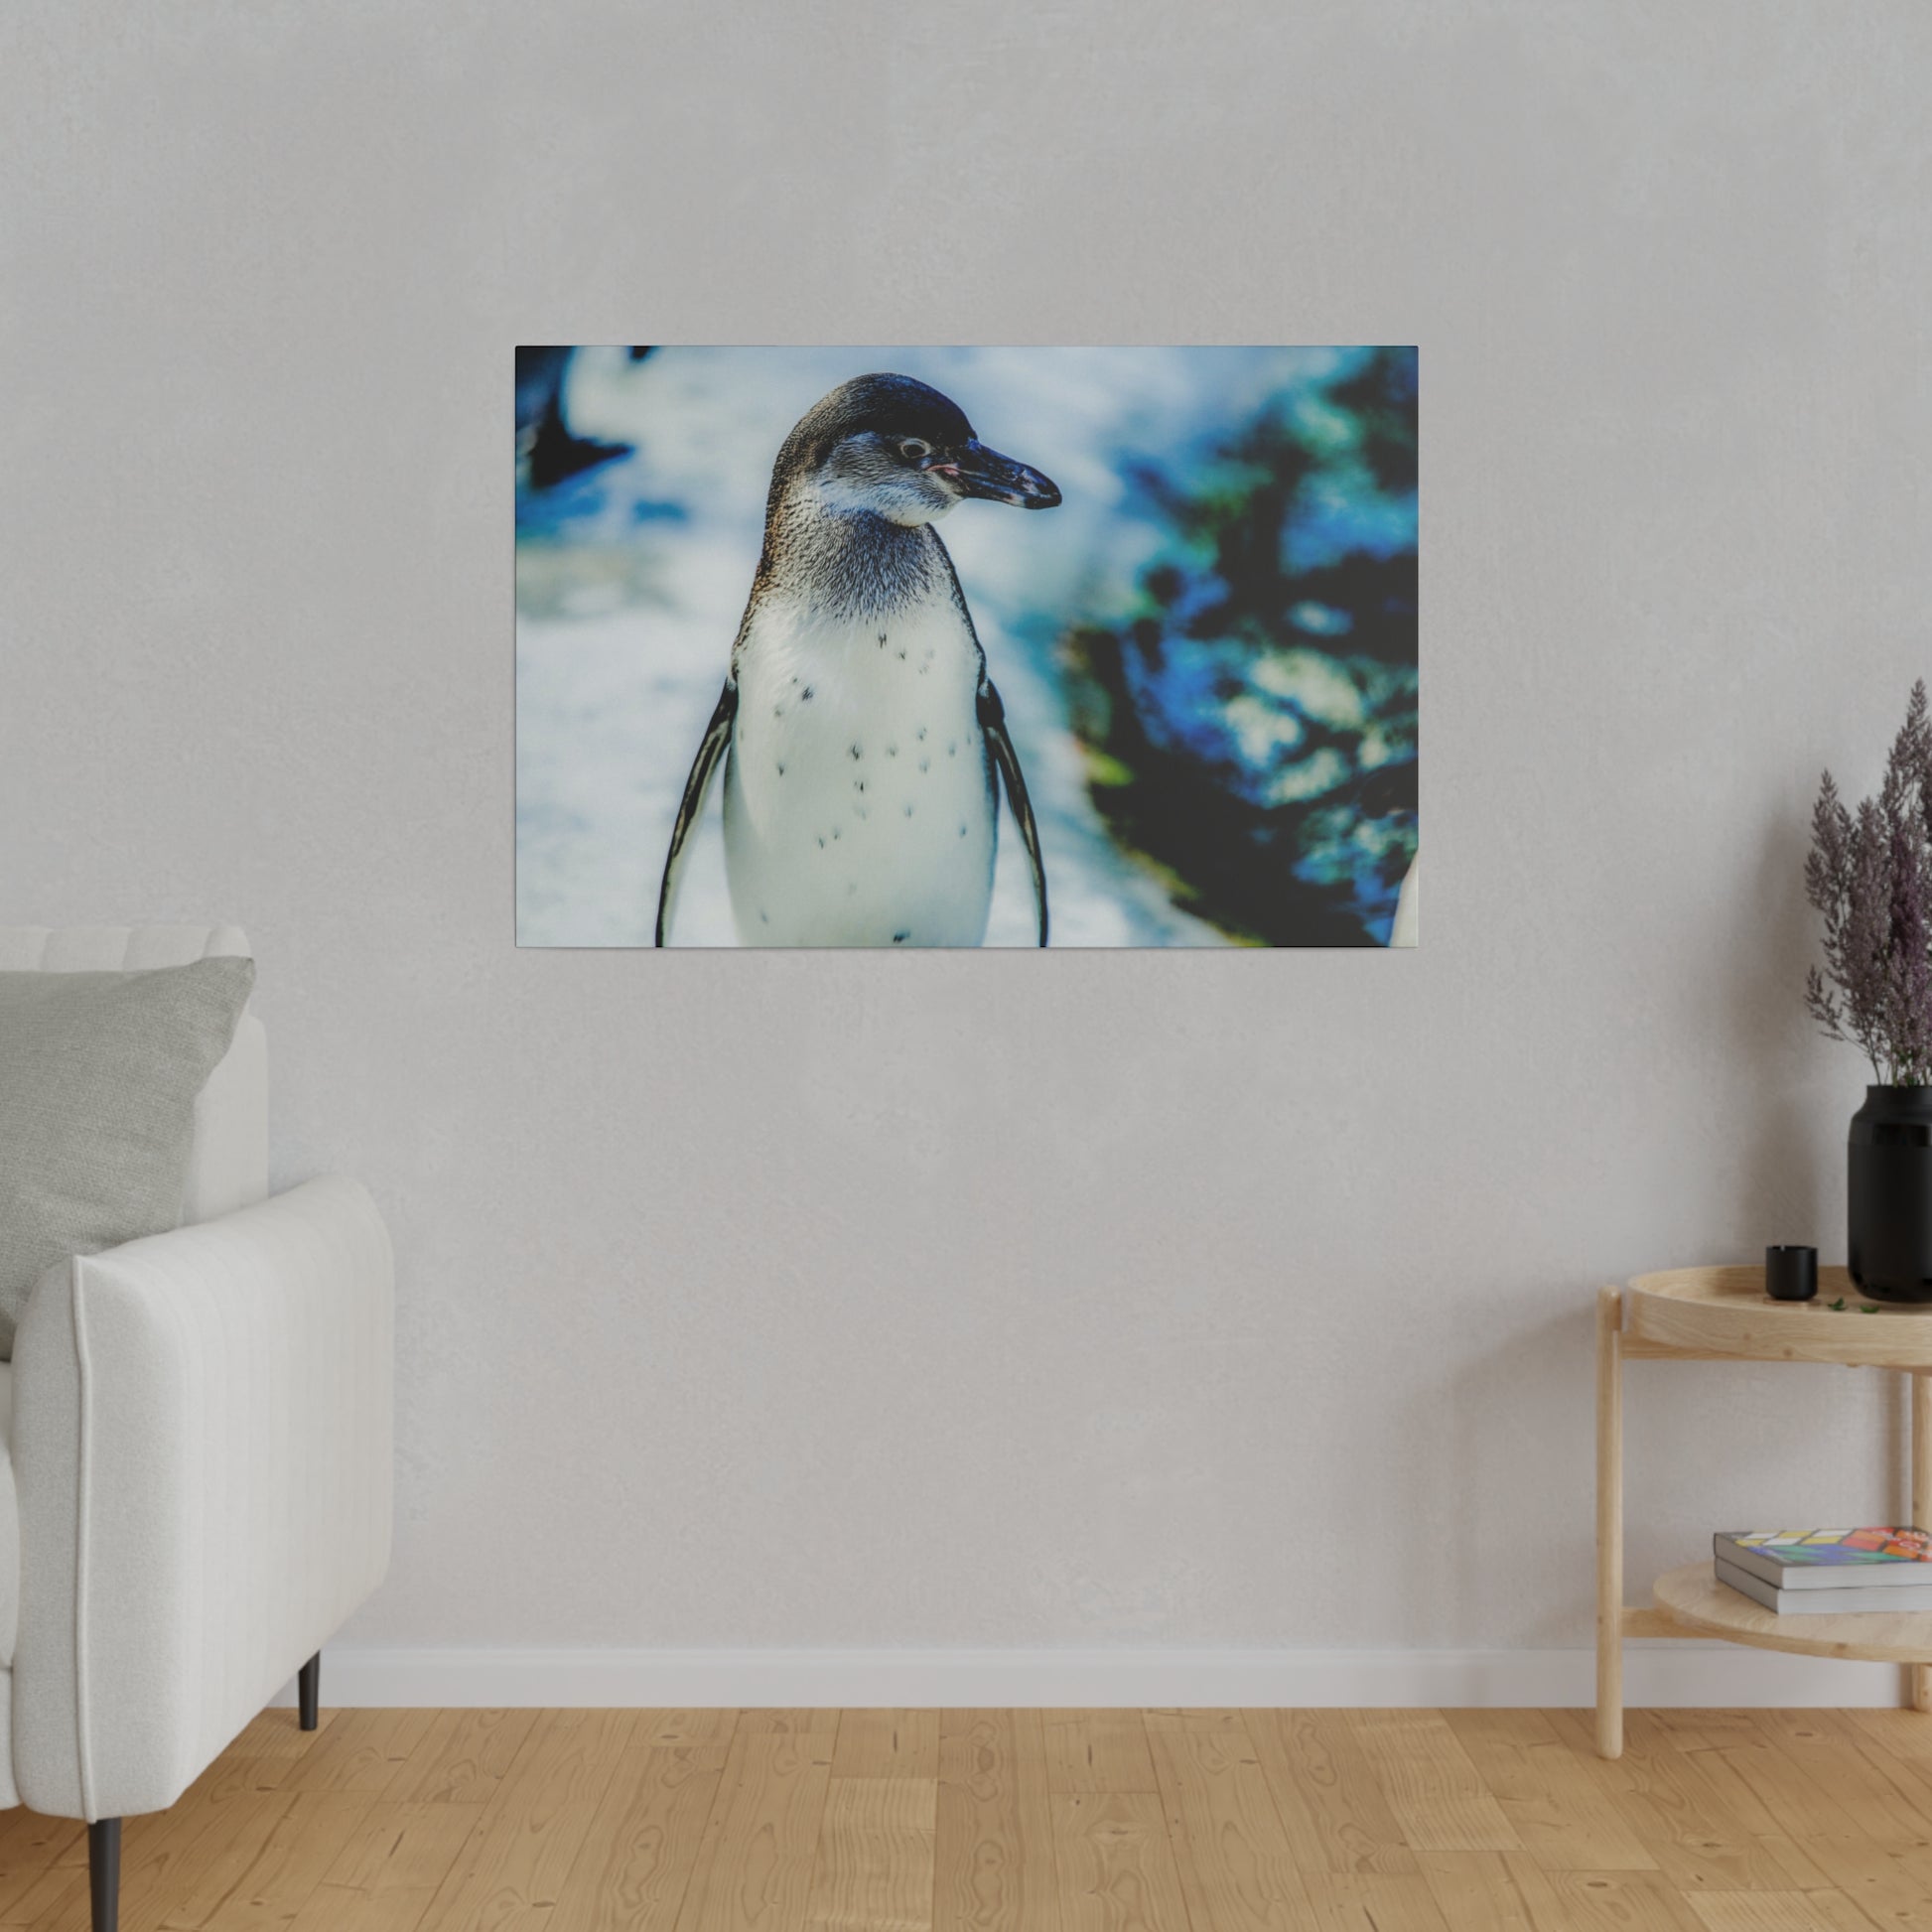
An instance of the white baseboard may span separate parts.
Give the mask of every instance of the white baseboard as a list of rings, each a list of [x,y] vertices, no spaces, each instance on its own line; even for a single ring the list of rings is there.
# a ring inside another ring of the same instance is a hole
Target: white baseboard
[[[338,1707],[1582,1707],[1593,1703],[1593,1653],[1584,1649],[1496,1650],[629,1650],[346,1648],[325,1652],[322,1700]],[[1630,1707],[1886,1706],[1901,1702],[1902,1673],[1895,1667],[1799,1657],[1727,1645],[1644,1643],[1625,1648],[1625,1696]]]

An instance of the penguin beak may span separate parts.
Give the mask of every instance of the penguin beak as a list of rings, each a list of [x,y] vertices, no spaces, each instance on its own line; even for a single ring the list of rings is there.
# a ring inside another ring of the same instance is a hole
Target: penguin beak
[[[924,466],[950,481],[967,496],[993,500],[1028,509],[1045,509],[1061,503],[1061,493],[1055,484],[1041,473],[1007,457],[974,439],[948,452],[935,454]]]

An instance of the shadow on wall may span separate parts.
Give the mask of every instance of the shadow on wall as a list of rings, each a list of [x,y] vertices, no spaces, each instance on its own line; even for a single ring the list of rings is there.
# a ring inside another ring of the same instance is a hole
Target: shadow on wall
[[[1446,1628],[1495,1627],[1496,1551],[1510,1546],[1519,1565],[1540,1569],[1542,1576],[1513,1575],[1511,1593],[1520,1603],[1552,1606],[1531,1625],[1499,1632],[1500,1644],[1566,1646],[1588,1640],[1578,1618],[1593,1614],[1593,1408],[1577,1402],[1575,1364],[1593,1347],[1595,1300],[1589,1285],[1580,1283],[1553,1308],[1543,1288],[1524,1292],[1525,1320],[1498,1330],[1499,1341],[1454,1375],[1448,1392],[1447,1428],[1435,1421],[1414,1461],[1430,1490],[1427,1520],[1449,1527],[1437,1600]],[[1539,1551],[1524,1546],[1521,1525],[1536,1506],[1522,1493],[1526,1471],[1555,1495],[1575,1494],[1561,1533]]]
[[[1808,819],[1793,808],[1766,828],[1752,892],[1742,898],[1744,909],[1706,982],[1722,1005],[1716,1034],[1728,1060],[1745,1074],[1746,1088],[1733,1127],[1743,1154],[1737,1200],[1712,1203],[1718,1221],[1745,1231],[1756,1250],[1773,1241],[1817,1245],[1823,1261],[1843,1261],[1846,1243],[1842,1217],[1828,1225],[1825,1218],[1838,1194],[1821,1163],[1822,1145],[1832,1138],[1821,1132],[1817,1091],[1806,1075],[1812,1030],[1802,999],[1804,965],[1816,951],[1815,919],[1804,895],[1803,867],[1810,836]],[[1848,1089],[1845,1121],[1857,1104],[1857,1095]],[[1841,1147],[1845,1120],[1833,1124]]]

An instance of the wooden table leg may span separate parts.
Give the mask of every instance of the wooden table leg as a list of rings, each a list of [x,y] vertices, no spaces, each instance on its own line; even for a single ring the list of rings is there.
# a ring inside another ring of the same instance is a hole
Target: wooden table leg
[[[1608,1760],[1620,1757],[1622,1749],[1622,1635],[1623,1570],[1620,1290],[1608,1286],[1598,1291],[1596,1326],[1596,1735],[1599,1754]]]
[[[1922,1371],[1909,1373],[1911,1422],[1912,1517],[1914,1526],[1925,1527],[1932,1522],[1932,1375]],[[1909,1667],[1910,1697],[1912,1708],[1923,1713],[1932,1713],[1932,1666],[1914,1665]]]

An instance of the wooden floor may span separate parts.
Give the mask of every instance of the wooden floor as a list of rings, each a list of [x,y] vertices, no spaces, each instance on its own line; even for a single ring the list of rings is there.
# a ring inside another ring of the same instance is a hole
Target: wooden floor
[[[1334,1927],[1360,1932],[1555,1932],[1556,1928],[1721,1932],[1899,1932],[1932,1927],[1932,1719],[1899,1712],[1631,1713],[1626,1757],[1611,1765],[1593,1756],[1587,1713],[1310,1712],[652,1711],[333,1712],[306,1737],[286,1711],[265,1714],[171,1812],[126,1824],[124,1932],[291,1928],[299,1932],[777,1932],[780,1927],[885,1932],[1215,1932]],[[83,1828],[18,1811],[0,1815],[0,1926],[79,1929],[87,1924]]]

